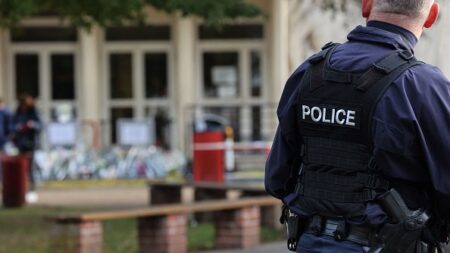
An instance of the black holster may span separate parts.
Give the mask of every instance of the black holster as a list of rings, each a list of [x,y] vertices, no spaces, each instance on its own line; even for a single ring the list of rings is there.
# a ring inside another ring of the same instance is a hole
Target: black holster
[[[422,240],[422,235],[425,230],[430,217],[425,210],[409,210],[401,197],[396,191],[392,189],[380,197],[379,202],[380,204],[391,219],[390,223],[385,224],[373,238],[373,243],[375,246],[368,252],[371,253],[379,252],[384,253],[432,253],[435,246]]]
[[[300,237],[304,232],[305,228],[306,220],[300,216],[290,210],[287,206],[283,206],[282,216],[280,218],[280,222],[286,226],[287,240],[287,246],[288,250],[295,252],[296,252],[297,246],[298,241]]]

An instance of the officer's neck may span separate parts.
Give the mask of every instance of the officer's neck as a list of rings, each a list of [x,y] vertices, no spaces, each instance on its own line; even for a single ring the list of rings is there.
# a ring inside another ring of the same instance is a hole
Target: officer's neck
[[[367,22],[370,21],[380,21],[396,25],[405,29],[409,31],[415,35],[417,39],[421,39],[420,38],[423,32],[423,23],[420,23],[419,20],[415,21],[413,20],[409,17],[402,15],[387,13],[372,13],[368,19],[367,18]]]

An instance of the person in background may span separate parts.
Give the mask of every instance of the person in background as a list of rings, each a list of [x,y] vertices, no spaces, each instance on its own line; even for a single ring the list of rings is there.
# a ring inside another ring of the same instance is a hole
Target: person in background
[[[42,128],[42,123],[35,105],[33,97],[29,95],[22,95],[19,99],[19,105],[12,119],[13,131],[13,135],[12,139],[19,151],[21,155],[27,155],[30,157],[29,180],[29,191],[26,196],[27,202],[37,202],[36,185],[36,168],[33,162],[33,155],[35,150],[39,144],[39,135]]]
[[[9,136],[11,128],[11,115],[12,117],[10,110],[6,107],[2,98],[0,98],[0,150],[3,150],[6,143],[7,143]]]
[[[10,110],[6,107],[2,98],[0,98],[0,152],[4,151],[5,144],[7,143],[9,136],[11,128],[11,115],[12,117]],[[2,171],[1,162],[0,165],[0,181],[2,178]]]

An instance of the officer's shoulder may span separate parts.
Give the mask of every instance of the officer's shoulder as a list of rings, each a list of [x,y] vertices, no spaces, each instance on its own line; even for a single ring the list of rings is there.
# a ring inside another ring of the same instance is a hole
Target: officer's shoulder
[[[430,86],[446,86],[450,85],[449,81],[441,70],[437,67],[430,64],[425,63],[417,65],[412,67],[408,70],[405,73],[401,78],[405,78],[404,79],[409,82],[418,83],[424,84],[424,82]]]

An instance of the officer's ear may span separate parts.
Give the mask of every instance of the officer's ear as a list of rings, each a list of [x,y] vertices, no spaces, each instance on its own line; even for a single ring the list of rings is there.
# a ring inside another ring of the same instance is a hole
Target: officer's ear
[[[433,4],[431,8],[427,18],[424,24],[425,29],[426,28],[429,28],[433,26],[433,25],[436,21],[438,17],[440,9],[438,3],[433,3]]]
[[[364,18],[368,18],[370,16],[372,8],[373,1],[371,0],[362,0],[362,15]]]

